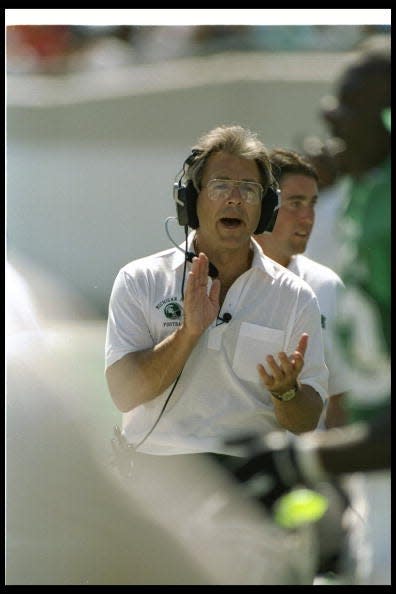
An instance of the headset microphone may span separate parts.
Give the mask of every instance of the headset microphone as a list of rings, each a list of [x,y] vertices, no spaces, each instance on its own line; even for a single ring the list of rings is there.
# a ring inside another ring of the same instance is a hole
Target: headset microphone
[[[212,278],[214,279],[218,277],[218,269],[210,262],[209,261],[209,266],[208,275]],[[197,255],[196,253],[187,251],[185,255],[186,255],[186,260],[192,263],[192,259]]]
[[[231,321],[232,317],[231,313],[225,312],[222,317],[220,316],[219,316],[216,318],[222,322],[220,323],[228,323]],[[221,324],[216,324],[219,325]]]
[[[165,229],[168,237],[173,244],[178,250],[182,251],[185,255],[185,259],[190,262],[192,262],[192,259],[197,255],[193,252],[183,250],[178,244],[174,241],[169,232],[168,225],[171,220],[176,220],[175,217],[168,217],[165,222]],[[217,268],[209,261],[209,268],[208,273],[211,278],[217,278],[219,273]]]

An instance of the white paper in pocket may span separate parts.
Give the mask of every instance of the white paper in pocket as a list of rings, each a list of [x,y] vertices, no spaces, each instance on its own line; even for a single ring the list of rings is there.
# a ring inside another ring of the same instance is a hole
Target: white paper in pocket
[[[270,354],[276,356],[280,351],[284,350],[284,331],[261,326],[245,322],[242,322],[236,346],[233,363],[233,369],[240,378],[246,380],[259,383],[259,377],[256,364],[261,363],[268,369],[266,362],[266,356]]]

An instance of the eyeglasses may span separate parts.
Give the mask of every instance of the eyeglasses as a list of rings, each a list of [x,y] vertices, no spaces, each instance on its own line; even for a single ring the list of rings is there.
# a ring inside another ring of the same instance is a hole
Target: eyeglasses
[[[240,195],[244,202],[251,204],[256,204],[261,201],[263,193],[263,187],[259,183],[248,181],[242,181],[223,179],[213,179],[208,181],[207,186],[209,200],[210,199],[215,201],[228,199],[232,193],[234,187],[238,187]]]

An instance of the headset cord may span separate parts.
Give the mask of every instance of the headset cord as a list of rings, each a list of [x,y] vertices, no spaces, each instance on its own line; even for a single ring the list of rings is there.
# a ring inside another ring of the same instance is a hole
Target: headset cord
[[[185,232],[185,256],[183,274],[181,290],[181,298],[183,302],[184,300],[184,289],[186,274],[187,261],[192,261],[189,259],[189,255],[191,258],[192,254],[190,255],[188,252],[188,228],[187,224],[184,228]]]
[[[149,431],[144,437],[138,444],[134,446],[135,451],[143,444],[154,430],[163,414],[180,378],[182,372],[181,371],[176,379],[172,388],[168,396],[158,417],[153,425]],[[184,288],[186,273],[187,262],[190,261],[189,257],[191,258],[195,254],[188,254],[188,225],[185,225],[184,229],[185,231],[185,252],[186,256],[184,262],[183,277],[182,281],[181,294],[182,301],[184,301]],[[177,248],[180,249],[170,236],[167,227],[168,220],[174,217],[168,217],[165,227],[167,232],[168,236]]]
[[[180,373],[176,379],[172,388],[166,400],[158,417],[153,425],[149,431],[144,437],[138,444],[134,446],[135,451],[143,444],[153,431],[165,411],[167,405],[181,376],[182,372],[180,372]]]

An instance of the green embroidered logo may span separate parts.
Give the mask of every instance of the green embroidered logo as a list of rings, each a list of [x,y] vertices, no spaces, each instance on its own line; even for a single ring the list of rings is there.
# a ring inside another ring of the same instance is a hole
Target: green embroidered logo
[[[177,302],[171,302],[166,305],[164,309],[164,313],[167,318],[170,319],[174,320],[179,319],[182,315],[182,310],[180,306]]]

